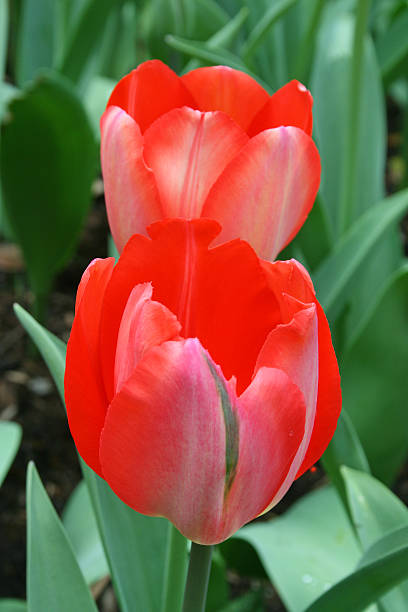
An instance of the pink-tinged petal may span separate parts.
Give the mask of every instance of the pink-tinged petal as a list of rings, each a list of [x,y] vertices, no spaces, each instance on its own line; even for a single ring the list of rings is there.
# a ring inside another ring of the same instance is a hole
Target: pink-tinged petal
[[[225,515],[231,519],[225,537],[250,520],[263,513],[278,502],[277,493],[288,480],[293,481],[296,474],[292,467],[304,434],[306,409],[302,393],[283,371],[271,368],[261,368],[248,388],[238,399],[239,429],[239,457],[236,475],[225,505]]]
[[[101,474],[99,459],[99,438],[104,422],[108,402],[106,398],[98,360],[99,344],[99,333],[102,308],[106,287],[111,277],[114,264],[114,258],[102,260],[94,260],[84,273],[78,289],[76,307],[76,314],[69,340],[67,350],[65,377],[65,398],[70,429],[79,453],[86,463],[99,474]]]
[[[328,322],[321,306],[315,296],[313,286],[309,275],[303,266],[295,260],[270,263],[265,262],[264,266],[270,286],[278,293],[284,291],[301,301],[305,303],[315,303],[318,321],[319,363],[319,373],[318,392],[315,421],[311,438],[305,457],[299,469],[297,478],[310,468],[322,455],[335,432],[342,402],[339,371],[336,357],[333,346]]]
[[[297,127],[305,131],[307,135],[312,135],[313,120],[312,111],[313,103],[313,99],[310,93],[303,84],[296,80],[292,80],[281,88],[272,96],[267,101],[254,118],[248,130],[248,134],[252,137],[264,130],[281,126],[292,126]]]
[[[293,317],[289,323],[279,325],[271,331],[260,353],[257,361],[256,370],[265,367],[278,368],[286,373],[292,382],[299,388],[303,395],[306,408],[304,435],[286,478],[272,500],[271,505],[275,505],[285,494],[295,478],[304,459],[311,439],[316,413],[316,406],[318,390],[318,375],[319,371],[318,352],[318,323],[316,309],[314,303],[306,308],[294,298],[288,298],[288,306],[292,311]]]
[[[196,100],[198,109],[202,111],[222,111],[231,117],[242,129],[246,131],[252,120],[269,98],[268,93],[251,77],[245,73],[225,66],[215,66],[196,69],[182,76],[181,79]]]
[[[205,200],[211,187],[224,169],[248,141],[247,135],[229,118],[221,112],[204,113],[186,107],[172,111],[161,117],[151,125],[145,134],[144,160],[153,171],[160,196],[164,217],[175,217],[190,218],[199,217]]]
[[[181,327],[174,314],[161,304],[151,300],[153,290],[150,283],[136,285],[130,295],[124,310],[119,330],[116,348],[115,369],[114,377],[115,381],[115,392],[117,393],[132,373],[140,360],[149,349],[164,342],[178,337]]]
[[[137,511],[148,515],[167,516],[185,536],[196,541],[205,541],[207,532],[214,530],[222,513],[226,475],[226,440],[225,419],[221,400],[207,361],[208,357],[197,339],[189,339],[184,341],[168,342],[150,350],[110,405],[101,439],[100,455],[104,477],[118,496]]]
[[[149,125],[161,115],[175,108],[186,106],[197,107],[192,96],[180,78],[167,66],[159,60],[151,60],[140,64],[137,68],[120,80],[112,93],[107,106],[117,106],[123,109],[137,122],[142,133],[146,130]]]
[[[145,234],[147,225],[158,220],[163,216],[155,180],[152,172],[146,165],[143,158],[143,138],[135,121],[124,111],[117,107],[109,107],[101,118],[101,160],[108,220],[116,246],[120,252],[129,238],[135,233]]]
[[[226,241],[238,237],[248,241],[261,258],[273,260],[280,251],[296,234],[304,222],[314,202],[320,184],[320,160],[318,152],[311,138],[298,128],[292,127],[282,127],[263,132],[252,138],[236,157],[231,161],[212,188],[203,207],[202,216],[217,219],[223,228],[218,241]]]

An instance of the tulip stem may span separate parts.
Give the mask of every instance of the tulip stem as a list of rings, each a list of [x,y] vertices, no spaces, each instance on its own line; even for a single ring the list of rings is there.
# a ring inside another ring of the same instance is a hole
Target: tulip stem
[[[213,546],[206,546],[192,543],[190,555],[190,559],[183,607],[183,612],[204,612],[205,608],[211,565]]]
[[[161,612],[177,612],[181,611],[186,578],[188,557],[187,552],[187,539],[169,522],[166,563],[163,590]]]

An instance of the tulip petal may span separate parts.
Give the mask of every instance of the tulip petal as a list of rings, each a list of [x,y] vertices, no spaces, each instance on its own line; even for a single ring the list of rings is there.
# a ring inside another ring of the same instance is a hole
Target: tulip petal
[[[273,260],[280,251],[296,234],[304,222],[312,206],[317,193],[320,181],[320,160],[318,152],[311,138],[298,128],[292,127],[282,127],[263,132],[252,138],[236,157],[231,161],[212,188],[203,207],[202,216],[217,219],[224,228],[217,241],[226,241],[239,236],[250,243],[261,258]]]
[[[319,363],[318,386],[318,391],[315,420],[313,431],[307,451],[298,473],[297,478],[310,468],[321,456],[325,450],[335,431],[342,404],[339,369],[333,346],[328,322],[321,306],[315,296],[311,280],[307,272],[301,264],[294,260],[282,262],[278,261],[271,264],[266,261],[264,265],[271,288],[274,287],[276,292],[285,291],[306,304],[315,303],[318,322]]]
[[[222,111],[231,117],[242,129],[246,130],[257,113],[269,99],[268,93],[251,77],[245,73],[226,66],[200,67],[180,77],[195,99],[197,104],[196,108],[202,111]]]
[[[240,398],[238,407],[233,386],[228,383],[196,338],[183,341],[166,343],[149,351],[110,405],[101,439],[100,454],[104,477],[122,500],[141,513],[168,517],[187,538],[203,544],[212,544],[222,541],[262,511],[286,475],[303,435],[304,425],[304,405],[302,394],[283,372],[266,368],[261,370],[246,393]]]
[[[162,116],[149,127],[145,134],[144,160],[153,171],[160,196],[164,217],[173,217],[192,218],[200,216],[202,207],[210,189],[223,170],[248,141],[247,135],[228,117],[221,112],[203,113],[186,107],[181,109],[176,109]]]
[[[115,348],[122,314],[131,291],[138,283],[151,282],[153,287],[153,299],[161,303],[176,315],[182,326],[183,337],[197,337],[210,353],[215,361],[220,364],[226,377],[236,376],[239,394],[250,383],[258,354],[270,330],[280,322],[279,307],[273,290],[268,287],[266,276],[255,253],[248,244],[238,240],[213,249],[207,247],[221,229],[216,222],[206,219],[197,219],[191,222],[173,219],[157,223],[149,228],[152,240],[136,235],[128,242],[113,274],[104,304],[104,313],[101,331],[101,357],[107,396],[112,399],[114,391],[113,377]]]
[[[225,421],[220,397],[206,359],[206,354],[196,338],[183,341],[166,343],[148,352],[131,377],[123,386],[110,405],[101,439],[100,454],[104,477],[115,492],[124,502],[143,514],[166,516],[191,540],[213,528],[213,523],[222,512],[226,474],[226,436]]]
[[[310,93],[305,86],[296,80],[292,80],[273,94],[255,116],[248,130],[249,137],[252,137],[264,130],[281,126],[292,126],[297,127],[305,131],[307,135],[312,135],[313,120],[312,111],[313,99]]]
[[[108,219],[112,234],[117,247],[120,252],[132,234],[137,233],[146,234],[146,226],[162,217],[162,211],[156,185],[152,171],[146,167],[142,154],[143,150],[143,140],[138,125],[127,113],[116,106],[112,106],[107,109],[101,119],[101,159]]]
[[[142,133],[146,130],[148,126],[160,116],[175,108],[186,106],[197,108],[192,96],[180,78],[167,66],[159,60],[151,60],[143,63],[119,81],[111,95],[107,106],[118,106],[127,112],[137,123]]]
[[[76,307],[76,314],[68,343],[65,376],[65,397],[69,426],[79,453],[86,463],[101,476],[101,471],[99,459],[99,439],[105,418],[107,403],[102,380],[99,363],[99,332],[102,306],[106,288],[111,276],[114,264],[114,258],[100,260],[94,260],[84,273],[78,289]]]
[[[302,304],[290,297],[292,312],[295,306],[292,302],[297,302],[298,309],[289,323],[279,325],[270,332],[257,360],[256,371],[264,367],[278,368],[285,372],[293,383],[299,388],[303,395],[306,408],[304,435],[286,478],[272,500],[270,507],[275,504],[284,496],[297,474],[306,454],[311,438],[315,419],[318,388],[318,373],[319,369],[318,356],[318,324],[315,304],[311,304],[308,308],[304,308]]]

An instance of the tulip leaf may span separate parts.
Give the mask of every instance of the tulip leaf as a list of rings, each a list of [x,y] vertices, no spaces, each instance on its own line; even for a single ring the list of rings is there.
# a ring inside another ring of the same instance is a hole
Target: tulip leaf
[[[215,548],[212,556],[211,567],[208,589],[206,604],[206,612],[220,612],[228,602],[228,590],[229,592],[226,576],[227,569],[225,561],[218,548]]]
[[[19,424],[6,421],[0,421],[0,486],[1,486],[12,463],[19,447],[22,435],[22,430]]]
[[[375,602],[391,589],[408,577],[408,527],[403,527],[388,534],[371,546],[360,560],[356,570],[322,595],[306,609],[306,612],[333,612],[333,610],[353,610],[353,612],[362,612],[370,604]]]
[[[390,279],[389,285],[368,323],[350,350],[343,355],[341,369],[344,405],[349,413],[368,458],[373,474],[389,484],[394,480],[408,452],[408,432],[406,426],[406,400],[408,393],[408,382],[406,374],[406,365],[408,359],[408,266],[407,264]]]
[[[369,258],[373,249],[389,227],[397,222],[408,209],[408,188],[386,198],[374,206],[357,220],[350,229],[336,245],[330,256],[326,258],[318,268],[313,276],[314,283],[316,288],[318,297],[329,319],[334,320],[346,303],[348,295],[347,291],[356,274]]]
[[[234,599],[224,606],[222,608],[218,607],[216,612],[263,612],[265,609],[263,605],[262,598],[262,591],[250,591],[246,593],[240,597]]]
[[[3,191],[3,201],[11,228],[23,251],[32,287],[40,303],[49,292],[53,278],[72,254],[90,203],[92,181],[95,175],[97,164],[97,152],[93,132],[82,104],[67,82],[48,73],[40,78],[18,98],[12,101],[7,114],[8,120],[2,125],[1,142],[1,180]]]
[[[383,536],[395,529],[408,526],[408,508],[385,485],[370,475],[347,467],[342,467],[341,472],[345,483],[353,520],[363,549],[366,550]],[[408,607],[408,581],[405,581],[382,598],[382,607],[388,612],[405,612]]]
[[[25,310],[19,304],[14,304],[14,311],[21,324],[30,336],[40,352],[50,371],[52,377],[58,389],[62,402],[64,402],[64,381],[65,361],[66,345],[58,338],[39,323]]]
[[[238,531],[234,538],[244,538],[255,548],[268,575],[286,607],[291,612],[303,612],[306,606],[333,584],[337,582],[353,570],[360,556],[360,548],[336,491],[331,487],[324,487],[306,495],[292,506],[285,514],[267,522],[259,522],[245,527]]]
[[[110,95],[113,90],[115,85],[114,81],[105,77],[95,76],[89,83],[84,95],[84,104],[94,131],[95,138],[99,141],[100,139],[100,119],[106,107]]]
[[[347,180],[346,171],[349,155],[347,136],[351,113],[356,112],[349,103],[350,93],[350,77],[353,58],[354,14],[348,9],[347,3],[332,3],[327,9],[319,33],[311,80],[311,88],[314,98],[314,115],[318,145],[322,162],[322,177],[321,192],[335,236],[339,236],[342,230],[343,204],[351,209],[351,222],[355,221],[362,213],[384,197],[384,177],[386,142],[385,119],[385,110],[380,76],[372,41],[366,36],[364,48],[360,97],[360,109],[357,134],[353,135],[353,147],[357,147],[355,175],[357,179],[352,187],[351,203],[342,201],[344,189],[343,182]]]
[[[66,531],[74,550],[79,565],[87,583],[91,584],[109,574],[109,570],[100,537],[94,513],[88,491],[85,482],[82,480],[77,486],[68,501],[64,509],[63,516],[63,523]]]
[[[43,612],[47,610],[54,610],[60,612],[71,612],[76,609],[85,612],[96,612],[97,609],[86,584],[64,529],[43,486],[33,463],[28,465],[27,476],[27,599],[30,612]]]
[[[17,599],[7,598],[3,598],[5,599],[0,599],[0,612],[27,612],[27,605],[25,601]]]
[[[395,74],[395,69],[399,66],[408,55],[408,38],[407,34],[408,28],[408,11],[404,9],[396,18],[386,30],[378,39],[376,44],[378,59],[382,75],[384,79],[389,80],[391,76]]]
[[[0,0],[0,81],[2,83],[5,70],[7,55],[8,31],[9,21],[8,0]]]
[[[82,462],[80,462],[94,507],[109,564],[111,569],[111,574],[122,612],[133,612],[136,601],[143,612],[156,612],[160,607],[164,577],[168,523],[164,519],[148,517],[139,514],[122,502],[104,481]]]

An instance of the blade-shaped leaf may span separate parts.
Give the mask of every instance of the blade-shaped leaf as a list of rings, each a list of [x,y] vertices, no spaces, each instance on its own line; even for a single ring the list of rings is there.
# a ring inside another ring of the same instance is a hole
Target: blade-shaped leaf
[[[12,230],[23,250],[32,286],[37,296],[45,296],[49,290],[53,277],[71,256],[90,203],[92,181],[96,173],[97,152],[92,130],[86,113],[81,102],[67,82],[51,74],[47,74],[40,78],[20,97],[11,102],[7,115],[8,121],[2,125],[1,142],[1,179],[3,191],[3,201]]]
[[[22,429],[17,423],[2,421],[0,423],[0,486],[1,486],[12,463],[19,447],[22,435]]]
[[[307,608],[306,612],[333,612],[333,610],[353,610],[353,612],[361,612],[370,604],[376,601],[391,589],[408,577],[408,527],[403,527],[385,536],[374,544],[362,557],[357,568],[353,573],[342,580],[316,600],[312,605]]]
[[[5,598],[6,599],[0,599],[0,612],[27,612],[27,606],[26,602],[22,600]]]
[[[64,529],[48,497],[33,463],[28,465],[27,476],[27,599],[30,612],[43,612],[47,610],[54,610],[60,612],[71,612],[76,609],[85,612],[97,612],[96,606],[87,587]]]
[[[66,531],[74,550],[79,565],[88,584],[92,584],[103,577],[109,574],[109,570],[99,533],[93,509],[87,488],[85,482],[81,481],[77,486],[68,501],[64,509],[63,516],[63,523]]]
[[[330,487],[325,487],[307,495],[300,500],[283,515],[268,522],[256,523],[240,529],[234,537],[243,538],[252,544],[282,600],[290,612],[303,612],[306,606],[333,584],[352,571],[360,556],[360,549],[346,514],[335,490]],[[339,609],[332,607],[332,612]]]
[[[385,199],[373,207],[358,219],[350,229],[336,245],[332,253],[319,267],[313,277],[318,296],[328,317],[333,320],[343,307],[348,297],[347,288],[360,267],[366,262],[374,246],[389,227],[401,218],[408,209],[408,189],[407,189]]]
[[[389,79],[395,70],[408,54],[408,38],[407,34],[408,28],[408,12],[405,8],[377,41],[376,45],[378,58],[383,78]]]
[[[9,19],[8,4],[8,0],[0,0],[0,83],[3,79],[5,69],[7,53],[8,33]]]

